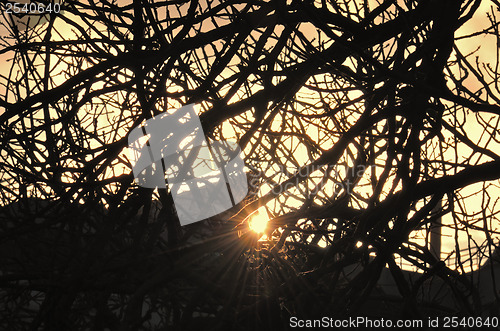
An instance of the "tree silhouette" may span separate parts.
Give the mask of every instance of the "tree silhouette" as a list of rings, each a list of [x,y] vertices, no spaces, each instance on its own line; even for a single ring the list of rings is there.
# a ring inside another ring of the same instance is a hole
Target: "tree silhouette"
[[[498,42],[497,3],[477,0],[327,1],[92,1],[65,0],[60,13],[49,13],[40,21],[35,14],[8,14],[6,4],[1,4],[0,57],[4,60],[0,74],[0,195],[0,327],[7,330],[152,330],[287,329],[290,317],[308,318],[362,316],[397,318],[423,318],[429,316],[487,316],[498,312],[500,279],[496,251],[499,231],[498,207],[500,170],[498,53],[485,55],[470,45]],[[127,149],[129,132],[149,118],[194,102],[198,106],[204,131],[208,141],[236,139],[245,155],[250,190],[247,197],[232,210],[194,224],[180,227],[170,191],[136,186]],[[252,214],[261,207],[270,217],[264,237],[248,229]],[[436,251],[429,243],[431,236],[451,243],[449,252]],[[383,289],[380,279],[391,279],[392,289]],[[472,25],[481,16],[486,28]],[[478,280],[489,285],[487,298]]]

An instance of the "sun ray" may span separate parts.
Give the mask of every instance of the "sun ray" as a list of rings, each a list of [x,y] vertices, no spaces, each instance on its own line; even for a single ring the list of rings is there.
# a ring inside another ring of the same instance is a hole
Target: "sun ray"
[[[264,233],[267,227],[267,225],[269,221],[269,217],[264,207],[261,207],[255,211],[250,217],[249,222],[249,228],[253,231],[257,233]]]

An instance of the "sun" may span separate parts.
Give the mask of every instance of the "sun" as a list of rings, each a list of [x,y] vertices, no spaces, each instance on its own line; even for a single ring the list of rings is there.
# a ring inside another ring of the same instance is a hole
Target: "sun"
[[[250,217],[249,224],[249,228],[253,231],[257,233],[263,233],[265,230],[267,226],[269,219],[267,212],[264,207],[260,207],[258,210],[253,213]]]

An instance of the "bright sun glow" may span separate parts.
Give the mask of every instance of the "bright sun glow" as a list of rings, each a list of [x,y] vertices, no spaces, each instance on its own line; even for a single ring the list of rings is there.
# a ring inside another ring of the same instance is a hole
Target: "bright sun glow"
[[[262,233],[265,231],[269,218],[267,213],[264,207],[261,207],[255,212],[250,216],[249,225],[250,229],[255,232],[258,233]]]

